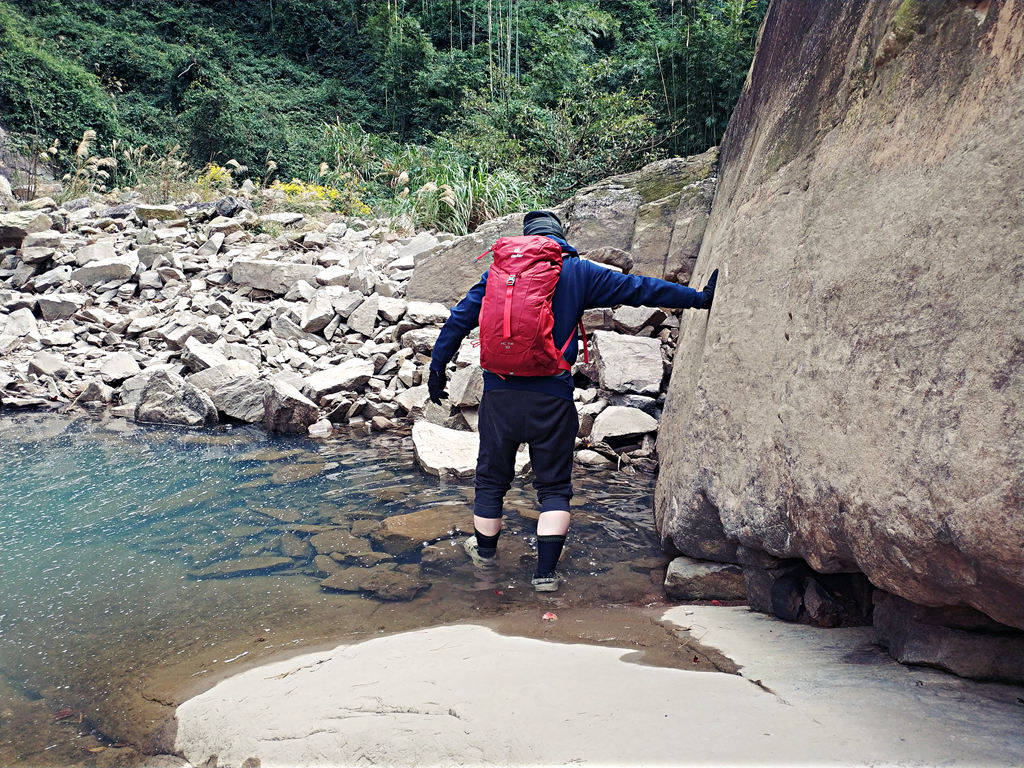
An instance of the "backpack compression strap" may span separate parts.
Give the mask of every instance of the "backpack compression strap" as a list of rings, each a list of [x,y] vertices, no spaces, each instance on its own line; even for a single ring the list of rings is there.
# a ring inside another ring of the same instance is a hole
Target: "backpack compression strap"
[[[572,369],[568,362],[564,359],[564,355],[568,347],[575,336],[575,328],[574,331],[569,337],[565,343],[559,351],[560,355],[560,367],[563,371]],[[589,358],[585,328],[581,319],[578,323],[578,328],[582,339],[582,343],[584,359],[584,364],[589,364]]]

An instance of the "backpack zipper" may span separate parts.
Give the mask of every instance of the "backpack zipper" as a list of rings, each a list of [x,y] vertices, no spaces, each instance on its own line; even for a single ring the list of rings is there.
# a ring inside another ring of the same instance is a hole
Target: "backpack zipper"
[[[517,276],[516,274],[511,274],[506,281],[507,286],[504,306],[503,321],[503,336],[507,338],[511,335],[511,312],[513,291]]]

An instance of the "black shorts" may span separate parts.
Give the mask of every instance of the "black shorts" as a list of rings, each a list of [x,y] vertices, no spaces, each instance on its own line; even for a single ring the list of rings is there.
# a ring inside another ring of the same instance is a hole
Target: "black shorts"
[[[516,453],[522,443],[527,443],[541,511],[568,510],[572,491],[571,477],[574,446],[579,427],[577,412],[573,401],[538,392],[500,389],[485,391],[478,412],[480,443],[476,472],[474,514],[482,517],[501,518],[503,498],[514,478]]]

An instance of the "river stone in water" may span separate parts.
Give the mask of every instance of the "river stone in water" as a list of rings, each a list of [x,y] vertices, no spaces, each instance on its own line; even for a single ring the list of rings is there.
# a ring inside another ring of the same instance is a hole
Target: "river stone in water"
[[[461,477],[471,477],[475,471],[479,442],[479,433],[450,429],[425,420],[420,420],[414,424],[412,434],[415,459],[427,473],[434,475],[452,474]],[[516,473],[522,472],[528,463],[528,456],[524,447],[516,455]]]
[[[356,567],[344,568],[321,582],[321,587],[327,591],[356,592],[365,592],[383,601],[406,601],[411,600],[430,587],[430,583],[420,576],[418,566],[400,566],[396,568],[388,566],[375,566],[370,568]]]
[[[217,423],[217,408],[205,393],[176,374],[165,371],[158,371],[151,376],[142,391],[135,409],[135,420],[142,423],[158,423],[194,427],[211,425]]]
[[[416,551],[425,543],[429,543],[461,533],[468,534],[473,533],[471,512],[467,506],[439,506],[390,517],[384,519],[379,527],[370,533],[371,539],[389,553],[401,555]]]
[[[226,578],[257,575],[277,571],[292,565],[293,561],[290,557],[270,556],[253,556],[220,562],[203,569],[189,573],[191,577],[196,579],[217,578]]]

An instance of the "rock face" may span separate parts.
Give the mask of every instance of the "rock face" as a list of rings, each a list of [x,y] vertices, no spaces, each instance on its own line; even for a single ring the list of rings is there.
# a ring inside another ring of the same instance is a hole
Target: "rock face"
[[[971,606],[1005,625],[1024,628],[1024,593],[1021,582],[1024,484],[1020,394],[1024,385],[1024,311],[1017,288],[1024,280],[1021,232],[1022,39],[1024,8],[1020,3],[951,4],[905,1],[901,3],[773,3],[767,15],[752,69],[721,146],[721,180],[695,273],[701,283],[715,267],[722,271],[712,313],[685,313],[657,448],[663,465],[656,490],[656,521],[665,546],[688,555],[735,561],[737,544],[780,557],[801,559],[821,573],[863,571],[875,586],[923,606]]]

